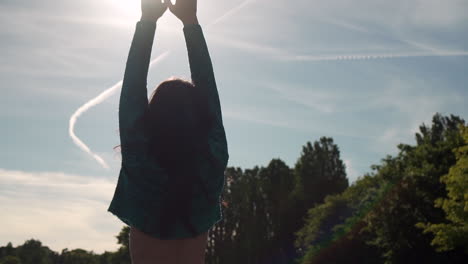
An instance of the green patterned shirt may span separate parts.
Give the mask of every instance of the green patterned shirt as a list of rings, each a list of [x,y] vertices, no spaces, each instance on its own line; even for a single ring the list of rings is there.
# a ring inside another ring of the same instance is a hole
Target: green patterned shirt
[[[161,238],[159,227],[160,219],[165,216],[160,213],[163,207],[162,201],[167,194],[166,189],[168,177],[166,173],[149,153],[149,137],[145,128],[146,118],[148,110],[147,83],[147,77],[156,26],[156,22],[138,21],[129,53],[120,97],[119,110],[119,123],[122,157],[122,165],[114,195],[109,207],[108,211],[117,216],[123,222],[157,238]],[[211,61],[201,27],[197,25],[187,25],[183,28],[187,47],[192,79],[195,88],[207,96],[208,108],[215,120],[209,132],[208,140],[209,154],[205,154],[204,162],[199,166],[201,178],[206,188],[207,194],[198,186],[194,186],[190,218],[191,223],[199,234],[208,231],[214,224],[222,219],[220,199],[224,186],[224,172],[229,158],[226,138],[222,120],[220,103]],[[163,239],[175,239],[191,237],[192,235],[182,223],[175,223],[174,231],[171,236]],[[209,203],[214,199],[217,203]]]

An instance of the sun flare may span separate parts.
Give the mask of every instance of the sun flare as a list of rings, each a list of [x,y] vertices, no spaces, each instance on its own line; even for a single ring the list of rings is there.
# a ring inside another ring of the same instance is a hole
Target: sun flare
[[[131,16],[137,16],[140,14],[141,10],[141,0],[106,0],[109,4],[111,6],[115,8],[120,12],[126,15]],[[171,0],[172,3],[175,4],[177,0]],[[163,0],[159,1],[163,2]]]
[[[106,0],[110,2],[110,4],[116,7],[122,12],[131,16],[136,16],[141,12],[140,1],[141,0]]]

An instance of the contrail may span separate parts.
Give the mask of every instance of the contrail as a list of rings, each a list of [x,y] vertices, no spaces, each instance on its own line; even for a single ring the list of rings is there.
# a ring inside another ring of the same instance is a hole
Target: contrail
[[[108,169],[109,167],[105,161],[98,155],[92,152],[89,147],[85,144],[78,138],[74,132],[75,125],[78,118],[81,115],[92,107],[100,103],[112,95],[116,90],[122,86],[122,81],[119,81],[113,86],[107,89],[96,97],[92,99],[77,109],[72,115],[69,121],[69,134],[75,144],[81,149],[92,156],[95,160],[105,168]]]
[[[323,55],[325,56],[317,55],[287,55],[279,58],[284,60],[301,61],[328,61],[351,60],[363,60],[386,59],[398,58],[421,57],[436,57],[459,56],[468,56],[468,51],[445,51],[443,52],[417,52],[405,53],[383,54],[359,54],[337,55]]]
[[[464,50],[449,50],[435,48],[425,44],[407,41],[403,41],[420,49],[415,51],[391,52],[360,53],[328,54],[301,54],[295,53],[284,48],[279,48],[269,45],[265,45],[254,42],[244,41],[237,39],[231,39],[223,37],[212,36],[212,39],[224,45],[232,48],[254,52],[256,56],[263,55],[276,60],[283,61],[308,61],[312,62],[316,61],[320,62],[325,61],[365,60],[386,59],[402,58],[421,57],[438,57],[461,56],[468,56],[468,51]]]
[[[75,144],[81,149],[90,155],[105,169],[109,169],[109,165],[97,154],[91,151],[91,149],[81,140],[77,137],[74,131],[76,122],[80,116],[91,108],[101,103],[115,93],[119,89],[121,88],[123,80],[120,80],[115,84],[84,104],[75,111],[70,118],[69,123],[69,134]],[[228,18],[255,0],[246,0],[240,4],[214,20],[214,21],[207,25],[207,28],[217,24],[222,21]],[[166,51],[150,62],[150,68],[164,59],[173,51],[170,50]]]
[[[255,1],[253,0],[246,0],[242,2],[242,3],[228,11],[224,14],[221,16],[217,18],[206,27],[208,27],[212,26],[230,17],[245,7],[249,4]]]
[[[75,144],[81,149],[90,155],[105,169],[109,169],[108,164],[97,154],[91,151],[89,147],[82,141],[78,138],[74,132],[75,126],[77,120],[83,113],[87,111],[91,108],[99,104],[114,94],[117,90],[121,88],[123,81],[122,79],[115,84],[111,87],[107,89],[94,98],[90,100],[77,109],[72,115],[69,121],[69,134]],[[157,64],[169,55],[170,51],[166,51],[150,62],[150,66]]]

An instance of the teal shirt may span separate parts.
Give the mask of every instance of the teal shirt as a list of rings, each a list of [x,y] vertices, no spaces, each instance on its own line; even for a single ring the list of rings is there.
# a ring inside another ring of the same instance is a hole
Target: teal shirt
[[[166,190],[168,175],[148,152],[149,138],[145,129],[148,109],[147,84],[147,77],[156,26],[156,22],[138,21],[129,53],[120,97],[119,110],[119,123],[122,158],[121,168],[114,195],[107,210],[129,226],[133,226],[154,237],[161,238],[159,227],[160,219],[165,216],[160,213],[163,207],[163,199],[167,194]],[[201,27],[197,25],[187,25],[183,28],[187,47],[192,80],[196,89],[207,97],[208,108],[214,119],[213,124],[209,131],[208,139],[209,153],[204,155],[204,162],[199,165],[202,181],[206,187],[206,193],[198,186],[194,186],[190,218],[192,224],[199,234],[208,231],[214,224],[222,219],[220,199],[224,186],[224,172],[229,158],[226,137],[223,125],[219,98],[211,61]],[[163,239],[175,239],[191,237],[192,235],[182,223],[175,223],[174,231],[171,236]],[[209,202],[208,198],[218,201],[214,204]]]

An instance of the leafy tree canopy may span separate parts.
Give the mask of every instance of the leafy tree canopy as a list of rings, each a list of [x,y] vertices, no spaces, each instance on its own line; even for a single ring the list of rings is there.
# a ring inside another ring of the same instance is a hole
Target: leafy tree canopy
[[[423,228],[425,233],[431,233],[435,236],[431,243],[439,251],[449,251],[458,248],[463,248],[466,253],[468,253],[468,127],[465,126],[460,129],[463,141],[459,146],[453,150],[457,160],[455,165],[450,168],[449,173],[441,177],[441,182],[445,185],[447,193],[447,198],[438,198],[435,202],[435,206],[442,209],[445,213],[446,217],[446,221],[442,223],[419,223],[417,226]]]

